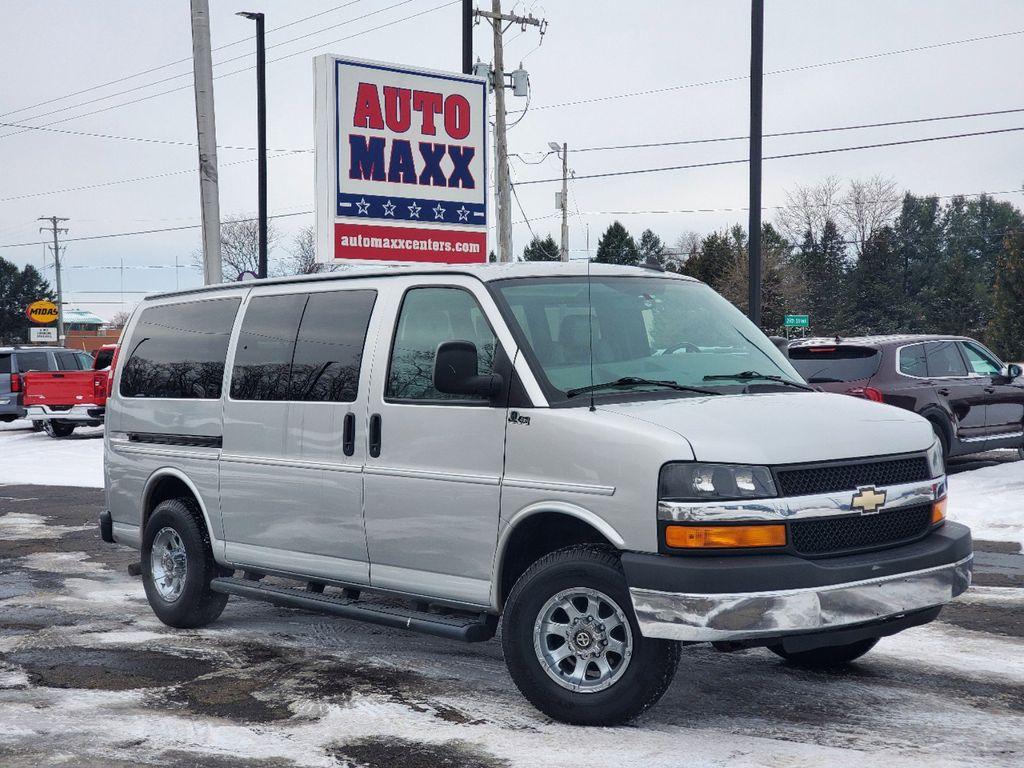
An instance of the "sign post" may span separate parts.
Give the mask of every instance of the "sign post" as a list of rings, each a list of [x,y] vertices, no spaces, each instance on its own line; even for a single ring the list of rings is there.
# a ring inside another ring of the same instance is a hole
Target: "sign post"
[[[456,263],[482,263],[487,261],[486,148],[486,79],[477,77],[325,55],[315,58],[316,104],[316,259],[323,263],[358,261]]]

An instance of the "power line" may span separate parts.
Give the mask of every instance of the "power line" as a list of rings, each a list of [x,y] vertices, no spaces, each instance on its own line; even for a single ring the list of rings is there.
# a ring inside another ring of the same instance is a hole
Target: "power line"
[[[438,6],[373,27],[333,41],[320,43],[310,48],[268,60],[267,65],[317,50],[325,46],[333,45],[410,20],[461,2],[461,0],[451,0]],[[95,110],[52,121],[46,125],[50,126],[98,114],[163,96],[193,88],[193,84],[186,84],[113,105],[109,105]],[[113,94],[87,102],[83,102],[24,119],[33,120],[90,103],[100,101],[161,83],[174,78],[166,79]],[[216,75],[214,79],[228,77],[255,69],[255,64],[244,68]],[[24,129],[0,135],[0,139],[22,134],[31,129]],[[398,4],[381,9],[375,13],[403,5],[412,0],[403,0]],[[345,23],[361,20],[372,13],[368,14]]]
[[[1024,29],[912,47],[907,48],[790,67],[764,72],[765,76],[796,72],[836,65],[864,61],[886,57],[1008,37],[1024,34]],[[534,106],[534,110],[552,109],[664,93],[691,88],[745,81],[749,79],[749,74],[728,77],[632,92],[594,97],[546,105]]]
[[[201,228],[202,224],[193,224],[172,227],[95,235],[63,239],[61,243],[79,242],[160,233],[182,231]],[[49,244],[45,241],[36,241],[32,242],[9,244],[0,244],[0,248],[9,248],[35,246]],[[313,214],[312,210],[302,211],[268,216],[269,219],[274,219]],[[256,216],[222,223],[237,223],[257,221]]]
[[[884,122],[866,123],[835,127],[812,129],[805,129],[762,134],[764,138],[784,137],[865,129],[935,122],[939,121],[1012,114],[1024,112],[1024,107],[1000,110],[928,117]],[[698,139],[678,140],[631,144],[588,147],[573,150],[575,152],[588,152],[687,145],[747,140],[750,136],[744,135]]]
[[[764,160],[784,159],[887,147],[900,146],[960,138],[1016,132],[1024,130],[1023,126],[941,136],[826,149],[781,154],[765,156]],[[712,167],[736,164],[743,164],[750,162],[748,158],[736,159],[650,168],[577,175],[575,180],[616,177],[679,170]],[[525,185],[556,182],[561,182],[561,177],[521,181],[518,185]]]
[[[193,57],[189,56],[184,58],[95,85],[57,97],[53,97],[40,102],[0,114],[0,119],[15,114],[96,90],[184,63],[190,63]],[[350,0],[352,1],[299,19],[268,30],[268,35],[279,31],[350,6],[363,1],[364,0]],[[235,41],[215,47],[212,51],[219,51],[253,40],[253,35]]]

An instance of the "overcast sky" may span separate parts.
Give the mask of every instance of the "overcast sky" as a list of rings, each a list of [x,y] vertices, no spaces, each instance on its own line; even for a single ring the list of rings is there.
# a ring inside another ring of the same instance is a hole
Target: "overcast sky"
[[[190,28],[189,0],[2,1],[0,122],[173,142],[149,143],[0,127],[0,257],[41,266],[44,246],[1,247],[39,241],[37,216],[68,216],[69,238],[191,225],[199,222]],[[507,33],[506,63],[512,68],[522,60],[532,83],[531,107],[509,136],[510,151],[537,165],[511,160],[516,181],[554,177],[561,172],[558,158],[541,159],[549,141],[569,142],[571,168],[578,174],[744,158],[745,141],[612,151],[572,152],[584,147],[746,135],[748,116],[749,0],[587,0],[548,0],[514,6],[549,20],[542,46],[535,29]],[[460,3],[447,0],[322,0],[278,2],[211,0],[214,62],[243,57],[214,68],[218,144],[245,148],[256,144],[252,23],[233,14],[256,9],[268,14],[268,147],[305,151],[313,146],[312,56],[327,52],[455,71],[461,66]],[[764,87],[765,133],[1024,108],[1024,33],[997,38],[768,75]],[[764,69],[768,72],[990,35],[1024,31],[1022,0],[767,0]],[[787,189],[835,175],[845,179],[883,174],[914,193],[943,195],[989,191],[1020,206],[1024,200],[1024,137],[1022,132],[764,162],[764,206],[783,203]],[[574,257],[584,257],[588,225],[591,250],[607,224],[619,217],[635,235],[650,226],[670,244],[686,231],[706,232],[746,220],[747,168],[742,164],[604,179],[578,179],[572,187],[570,236]],[[68,243],[65,259],[66,300],[107,317],[137,300],[141,293],[197,284],[202,280],[190,265],[200,234],[196,229]],[[1023,113],[764,140],[767,155],[1021,126]],[[306,151],[269,160],[270,213],[300,214],[276,220],[285,246],[301,227],[311,225],[313,155]],[[220,149],[221,215],[253,213],[256,206],[254,151]],[[559,235],[552,183],[521,186],[521,202],[537,233]],[[490,61],[491,30],[483,24],[475,30],[475,53]],[[527,223],[516,223],[513,234],[517,253],[531,236]],[[57,98],[147,70],[154,71],[65,99]],[[73,188],[164,174],[174,175],[79,190]],[[605,213],[712,208],[703,213]],[[522,109],[526,100],[510,98],[510,109]],[[676,87],[659,93],[606,98]]]

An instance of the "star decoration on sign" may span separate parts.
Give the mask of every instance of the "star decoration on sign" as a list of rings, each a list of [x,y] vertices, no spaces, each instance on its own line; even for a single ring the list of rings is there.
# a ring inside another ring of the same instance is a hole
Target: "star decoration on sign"
[[[371,204],[364,199],[366,198],[361,198],[356,204],[358,211],[358,215],[368,215],[368,210]]]
[[[394,212],[396,207],[390,199],[383,205],[383,207],[385,216],[394,216]]]
[[[465,206],[461,206],[457,211],[459,221],[468,221],[468,216],[470,212]]]
[[[413,202],[412,204],[408,206],[410,218],[419,218],[419,214],[421,207],[417,203]]]
[[[435,220],[443,220],[445,215],[445,210],[439,203],[432,209],[435,214]]]

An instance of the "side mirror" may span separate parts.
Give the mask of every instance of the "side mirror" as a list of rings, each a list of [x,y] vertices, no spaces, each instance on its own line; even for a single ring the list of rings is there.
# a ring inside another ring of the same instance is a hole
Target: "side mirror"
[[[440,343],[436,351],[432,379],[434,387],[440,392],[447,394],[465,395],[491,398],[497,394],[503,384],[499,374],[479,375],[478,368],[478,352],[474,343],[464,340],[452,340]]]
[[[787,338],[780,336],[769,336],[769,340],[773,342],[780,352],[788,359],[789,341]]]
[[[1000,373],[1001,376],[1006,379],[1011,381],[1018,378],[1022,375],[1022,369],[1020,365],[1013,363],[1009,363],[1004,366]]]

